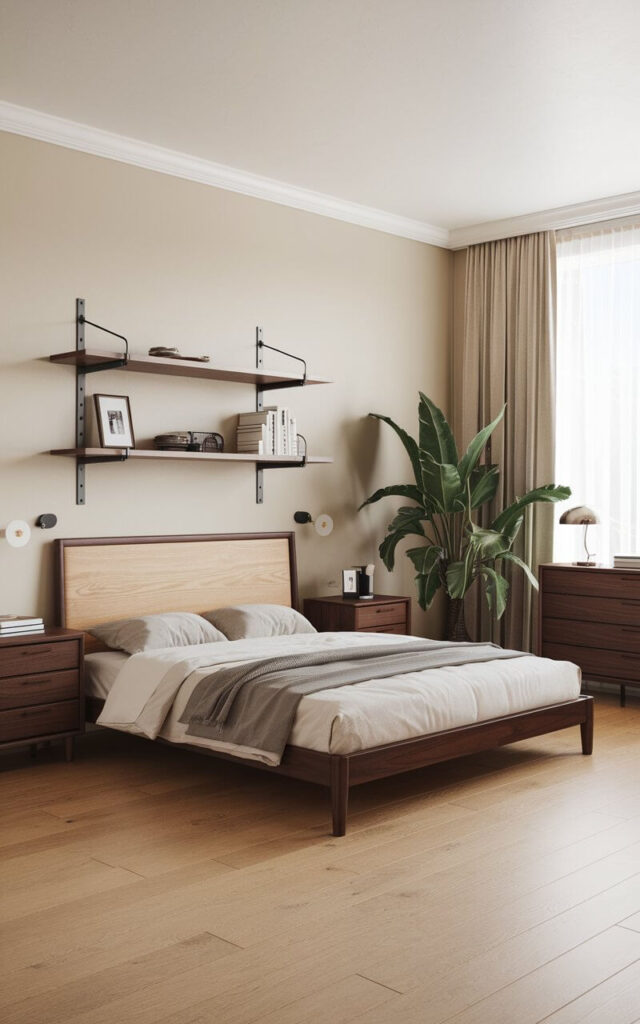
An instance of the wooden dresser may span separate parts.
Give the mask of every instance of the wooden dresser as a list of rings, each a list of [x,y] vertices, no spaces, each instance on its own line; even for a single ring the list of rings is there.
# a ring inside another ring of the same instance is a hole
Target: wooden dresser
[[[66,760],[73,759],[73,738],[84,731],[84,701],[82,679],[83,633],[64,629],[47,629],[44,633],[0,638],[0,750],[23,745],[30,745],[33,754],[40,742],[64,741]]]
[[[580,666],[585,679],[620,685],[620,703],[625,706],[625,686],[640,688],[640,571],[594,567],[582,567],[569,564],[546,564],[539,567],[540,594],[539,639],[538,650],[542,656],[574,662]]]
[[[318,631],[345,631],[378,632],[397,634],[410,634],[410,621],[411,601],[409,597],[381,595],[376,595],[371,599],[345,598],[338,596],[306,599],[304,603],[304,614]]]

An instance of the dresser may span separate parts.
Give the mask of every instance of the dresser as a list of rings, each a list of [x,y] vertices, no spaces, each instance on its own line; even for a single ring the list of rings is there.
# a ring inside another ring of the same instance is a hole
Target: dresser
[[[73,756],[74,737],[84,732],[84,697],[82,681],[83,633],[62,629],[47,629],[44,633],[0,638],[0,750],[29,744],[34,755],[38,743],[64,741],[66,759],[70,761]]]
[[[640,571],[594,567],[584,567],[567,564],[546,564],[540,566],[539,575],[540,590],[539,651],[542,656],[574,662],[580,666],[585,679],[614,684],[620,686],[620,703],[624,706],[627,686],[640,688]]]
[[[306,599],[304,603],[304,614],[318,631],[345,631],[378,632],[394,634],[410,634],[410,619],[411,601],[410,597],[380,595],[376,595],[371,599],[346,598],[339,596],[334,596]]]

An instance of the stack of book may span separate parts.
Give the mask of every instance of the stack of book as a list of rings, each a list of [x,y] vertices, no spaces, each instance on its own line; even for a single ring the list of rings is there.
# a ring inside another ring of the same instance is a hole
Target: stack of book
[[[272,406],[260,412],[239,414],[237,428],[237,453],[265,455],[298,456],[297,426],[295,417],[288,408]]]
[[[619,554],[614,556],[613,567],[616,568],[631,569],[640,570],[640,554],[629,554],[627,555]]]
[[[0,615],[0,638],[10,636],[16,636],[40,633],[44,633],[44,624],[42,618],[25,617],[14,615]]]

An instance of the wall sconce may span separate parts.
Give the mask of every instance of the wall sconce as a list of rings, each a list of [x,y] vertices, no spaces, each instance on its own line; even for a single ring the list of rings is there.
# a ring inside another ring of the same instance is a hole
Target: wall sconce
[[[31,535],[31,530],[27,522],[22,520],[11,520],[2,532],[7,542],[11,547],[18,548],[26,546],[29,542]]]
[[[296,511],[294,514],[294,521],[299,524],[303,525],[309,523],[313,523],[316,531],[320,536],[328,536],[332,533],[334,524],[332,517],[325,513],[320,513],[314,520],[309,512],[303,511]]]

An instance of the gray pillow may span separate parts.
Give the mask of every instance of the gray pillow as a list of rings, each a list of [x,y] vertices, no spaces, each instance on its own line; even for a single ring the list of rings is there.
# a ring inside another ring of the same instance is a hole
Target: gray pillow
[[[89,630],[92,635],[104,643],[110,648],[122,650],[130,654],[135,654],[162,648],[186,646],[211,642],[225,641],[226,637],[204,618],[196,614],[185,612],[148,615],[99,625]]]
[[[205,617],[230,640],[310,633],[316,633],[315,629],[305,617],[291,607],[272,604],[255,604],[226,607],[203,613]]]

